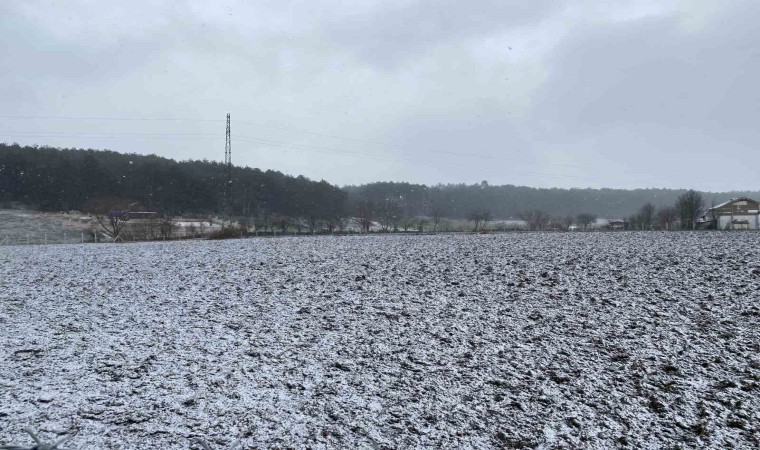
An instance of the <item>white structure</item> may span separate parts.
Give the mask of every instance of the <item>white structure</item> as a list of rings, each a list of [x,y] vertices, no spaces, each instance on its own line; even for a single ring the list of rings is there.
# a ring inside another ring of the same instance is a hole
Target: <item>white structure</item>
[[[760,202],[746,197],[742,197],[733,199],[710,208],[698,221],[702,224],[711,224],[717,221],[717,229],[724,230],[734,230],[739,229],[748,230],[760,230]]]

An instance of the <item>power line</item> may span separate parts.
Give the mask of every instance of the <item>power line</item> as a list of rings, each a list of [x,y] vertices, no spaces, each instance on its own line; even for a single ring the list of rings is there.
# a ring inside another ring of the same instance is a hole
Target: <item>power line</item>
[[[244,135],[236,135],[235,139],[245,142],[312,152],[343,155],[389,161],[402,163],[409,162],[420,165],[420,161],[407,158],[403,158],[323,147],[261,139]],[[203,140],[217,140],[219,137],[209,137],[213,135],[200,133],[194,134],[180,134],[176,135],[155,133],[156,134],[140,134],[92,133],[75,133],[37,132],[43,136],[31,135],[31,137],[73,137],[96,138],[123,138],[156,139],[180,139]],[[530,175],[555,178],[572,179],[582,181],[601,182],[601,180],[583,177],[531,171],[503,169],[494,172],[493,167],[481,167],[473,166],[469,169],[474,169],[495,174]],[[461,165],[444,164],[437,162],[432,163],[428,160],[424,160],[425,164],[462,170],[467,169]],[[227,164],[227,156],[225,152],[225,164]],[[9,135],[15,132],[4,132]]]
[[[225,175],[223,195],[223,204],[224,214],[228,220],[231,213],[232,195],[232,174],[231,151],[231,137],[230,114],[228,113],[226,117],[225,153]]]
[[[432,149],[406,146],[401,144],[393,143],[389,143],[370,140],[354,138],[303,130],[244,121],[235,121],[235,122],[249,125],[308,134],[324,137],[346,140],[382,146],[395,148],[403,150],[420,150],[428,152],[448,154],[471,157],[476,157],[494,159],[500,159],[509,161],[518,162],[517,160],[512,160],[501,158],[497,156],[471,153],[461,153]],[[570,167],[580,167],[572,164],[554,163],[546,163],[522,160],[520,162],[532,164],[550,165],[554,165]]]
[[[55,132],[33,131],[20,132],[8,131],[0,131],[0,133],[22,137],[59,137],[102,138],[175,139],[198,140],[217,140],[216,135],[205,133],[122,133],[100,132]],[[268,140],[242,135],[235,135],[236,139],[246,142],[320,153],[335,154],[397,162],[410,162],[418,164],[421,162],[411,159],[339,149],[280,141]],[[90,117],[54,116],[20,116],[0,115],[0,118],[23,119],[97,120],[124,121],[174,121],[219,122],[215,119],[165,118]],[[412,150],[416,149],[397,144],[347,137],[290,128],[237,120],[231,122],[338,139],[360,142],[405,150]],[[490,159],[520,164],[529,164],[545,166],[557,166],[583,168],[578,165],[535,161],[517,160],[490,155],[415,148],[418,150],[435,153]],[[599,180],[583,177],[522,170],[501,170],[494,172],[492,167],[469,167],[469,168],[501,174],[531,175],[556,178],[572,179],[581,181],[602,182]],[[462,166],[436,162],[432,165],[464,170]],[[423,162],[431,166],[431,161],[427,159]]]
[[[405,150],[419,150],[434,153],[499,160],[507,162],[541,165],[546,165],[581,168],[582,167],[574,164],[522,160],[477,153],[464,153],[433,149],[406,146],[402,144],[383,142],[311,131],[294,128],[271,125],[247,121],[240,121],[236,120],[231,122],[248,125],[317,136],[363,143]],[[88,117],[66,116],[26,116],[0,115],[0,118],[23,119],[90,120],[119,121],[184,121],[207,122],[219,122],[215,119],[169,118],[136,118],[114,117]]]
[[[389,157],[384,155],[370,154],[357,152],[345,151],[295,144],[278,143],[274,141],[263,140],[236,135],[236,139],[245,142],[276,146],[290,148],[297,150],[306,150],[320,153],[337,154],[345,154],[349,156],[357,156],[385,160],[393,162],[411,162],[417,164],[421,162],[408,158]],[[600,180],[570,175],[564,175],[529,171],[507,170],[500,170],[494,173],[492,167],[486,168],[474,166],[469,168],[484,171],[492,171],[493,173],[508,174],[537,175],[558,178],[564,178],[585,181],[602,182]],[[461,166],[448,164],[442,164],[436,161],[433,165],[461,170],[467,169]],[[431,164],[430,161],[423,161],[427,164]]]
[[[33,116],[11,115],[0,115],[0,118],[13,119],[32,119],[55,120],[90,120],[113,121],[184,121],[207,122],[221,122],[217,119],[203,119],[181,118],[151,118],[107,117],[94,117],[72,116]]]

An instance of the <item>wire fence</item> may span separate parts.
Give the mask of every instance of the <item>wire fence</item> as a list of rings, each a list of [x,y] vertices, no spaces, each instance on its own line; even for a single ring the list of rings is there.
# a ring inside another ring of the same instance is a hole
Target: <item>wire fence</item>
[[[73,450],[61,446],[73,438],[76,433],[69,435],[65,435],[52,443],[44,443],[35,433],[28,429],[22,430],[27,433],[31,437],[35,444],[32,447],[12,444],[8,445],[0,445],[0,450]],[[214,450],[204,439],[195,438],[190,440],[189,448],[200,448],[204,450]],[[224,448],[224,450],[243,450],[243,445],[239,441],[235,441],[228,447]]]
[[[34,233],[14,232],[10,233],[0,234],[0,245],[36,245],[59,244],[68,244],[83,243],[100,242],[104,240],[95,233],[87,232],[41,233]]]
[[[114,241],[113,237],[98,229],[78,230],[68,230],[64,231],[58,230],[42,231],[31,229],[16,228],[4,232],[0,230],[0,245],[40,245],[63,244],[105,243]],[[220,231],[222,227],[198,227],[176,227],[162,234],[159,229],[154,227],[132,226],[126,228],[120,232],[118,241],[125,242],[172,240],[204,239],[212,237]],[[244,235],[240,231],[233,236]]]

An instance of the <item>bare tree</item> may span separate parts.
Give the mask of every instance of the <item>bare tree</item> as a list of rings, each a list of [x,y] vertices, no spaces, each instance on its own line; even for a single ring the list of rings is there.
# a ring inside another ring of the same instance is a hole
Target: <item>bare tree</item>
[[[493,219],[493,215],[491,211],[486,209],[482,209],[484,210],[481,210],[481,221],[482,219],[481,231],[486,231],[488,223],[492,221]]]
[[[467,219],[473,222],[474,224],[473,232],[476,232],[480,230],[484,230],[486,224],[490,219],[490,211],[479,209],[468,213]]]
[[[404,215],[402,218],[401,224],[401,228],[402,228],[404,232],[408,232],[410,228],[412,228],[417,222],[417,218]]]
[[[720,215],[718,210],[715,209],[716,203],[714,199],[711,202],[711,207],[707,210],[706,214],[709,221],[709,229],[718,229],[719,225],[719,219]]]
[[[273,217],[272,222],[273,225],[280,229],[280,231],[284,234],[287,230],[291,223],[290,219],[286,216],[282,215],[277,215]]]
[[[347,223],[346,219],[339,217],[335,219],[334,220],[334,221],[340,233],[344,233]]]
[[[528,226],[530,231],[544,230],[549,222],[550,220],[550,216],[544,212],[537,209],[532,210],[524,211],[518,215],[522,220],[526,222]]]
[[[174,228],[174,223],[170,217],[164,217],[161,221],[159,225],[159,229],[160,235],[162,239],[171,239]]]
[[[265,209],[260,209],[256,215],[254,225],[257,231],[261,229],[265,232],[270,228],[271,222],[271,214]]]
[[[636,215],[636,220],[637,228],[641,230],[647,230],[651,229],[654,221],[655,215],[655,206],[651,203],[645,203],[639,210]]]
[[[369,200],[366,199],[359,202],[356,209],[356,215],[355,220],[360,229],[364,233],[369,233],[372,223],[372,219],[374,211],[374,207],[373,203]]]
[[[443,208],[438,202],[432,202],[430,209],[430,215],[433,226],[433,230],[434,232],[438,231],[439,223],[440,225],[444,212]]]
[[[696,229],[697,221],[704,208],[704,200],[701,194],[694,190],[689,190],[685,192],[677,199],[675,207],[681,222],[681,229]]]
[[[420,233],[424,232],[424,227],[428,224],[429,220],[428,218],[420,216],[419,216],[414,220],[414,224],[418,232]]]
[[[394,232],[398,232],[399,226],[404,232],[408,232],[408,231],[413,225],[414,217],[412,217],[409,211],[410,207],[408,199],[401,195],[398,199],[395,199],[396,207],[396,219],[394,225]]]
[[[300,218],[296,218],[292,220],[292,225],[296,230],[299,235],[300,235],[305,226],[305,225],[304,221]],[[310,228],[312,231],[313,234],[313,227],[312,229],[310,225]]]
[[[587,213],[582,213],[577,216],[577,221],[583,228],[585,231],[592,224],[596,222],[597,217],[595,215]]]
[[[386,232],[391,228],[392,217],[394,213],[390,198],[386,198],[385,200],[380,203],[377,209],[378,221],[381,231]]]
[[[123,241],[121,234],[129,219],[129,211],[132,206],[136,206],[138,204],[127,199],[111,197],[100,197],[89,200],[85,205],[84,210],[94,216],[100,225],[105,234],[111,238],[112,242]]]
[[[311,214],[306,217],[306,218],[310,234],[314,234],[316,233],[316,229],[320,226],[321,222],[315,214]],[[300,234],[300,229],[299,232]]]
[[[238,221],[238,228],[241,233],[247,235],[249,231],[251,225],[250,220],[246,217],[242,218]]]
[[[665,206],[658,209],[656,215],[656,219],[660,227],[665,230],[669,230],[672,229],[673,224],[678,216],[675,208],[670,206]]]

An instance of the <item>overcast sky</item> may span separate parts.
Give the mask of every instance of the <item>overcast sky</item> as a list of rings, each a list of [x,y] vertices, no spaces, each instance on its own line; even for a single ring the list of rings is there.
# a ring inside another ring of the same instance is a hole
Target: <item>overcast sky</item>
[[[0,1],[0,142],[103,149],[187,159],[223,160],[226,112],[232,115],[233,163],[322,179],[341,185],[380,181],[513,184],[541,187],[681,187],[715,191],[760,189],[760,26],[760,2],[748,0],[684,1],[476,1],[472,0],[390,1],[61,1]]]

